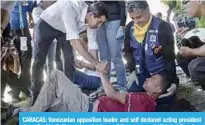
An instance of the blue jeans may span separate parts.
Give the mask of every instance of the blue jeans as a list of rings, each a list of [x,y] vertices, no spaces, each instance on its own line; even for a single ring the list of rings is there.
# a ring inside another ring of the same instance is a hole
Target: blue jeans
[[[118,85],[123,88],[122,89],[122,90],[126,90],[126,75],[125,66],[122,59],[122,48],[124,37],[120,38],[121,39],[116,39],[117,32],[120,26],[120,20],[113,20],[115,21],[111,21],[107,22],[99,28],[97,30],[97,40],[100,53],[100,58],[101,60],[111,62],[111,60],[114,64],[117,78]]]
[[[101,81],[100,77],[89,75],[86,74],[80,71],[76,70],[74,74],[74,83],[78,85],[79,85],[79,86],[81,89],[94,90],[100,87],[101,85]]]

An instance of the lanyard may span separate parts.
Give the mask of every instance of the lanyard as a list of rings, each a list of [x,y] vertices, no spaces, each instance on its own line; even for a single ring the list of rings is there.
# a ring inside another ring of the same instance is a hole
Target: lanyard
[[[24,28],[23,15],[23,10],[21,0],[19,3],[19,15],[20,23],[20,27],[22,34],[23,36],[24,34],[23,30]]]

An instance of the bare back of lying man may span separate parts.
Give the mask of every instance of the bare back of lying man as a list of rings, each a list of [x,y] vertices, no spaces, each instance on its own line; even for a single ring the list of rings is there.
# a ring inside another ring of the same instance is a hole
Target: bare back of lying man
[[[105,92],[106,96],[100,97],[93,102],[94,103],[89,102],[89,96],[82,93],[81,89],[75,86],[64,74],[64,73],[58,70],[54,70],[48,78],[43,86],[39,95],[35,103],[32,107],[26,108],[21,108],[14,110],[14,115],[21,111],[42,112],[46,111],[67,112],[96,112],[94,111],[101,112],[150,112],[155,110],[155,104],[156,106],[155,100],[168,88],[168,84],[165,78],[158,74],[154,75],[146,80],[143,86],[146,92],[142,93],[125,93],[119,92],[115,90],[111,83],[110,83],[106,74],[101,72],[100,74],[102,82]],[[106,61],[103,65],[107,65]]]

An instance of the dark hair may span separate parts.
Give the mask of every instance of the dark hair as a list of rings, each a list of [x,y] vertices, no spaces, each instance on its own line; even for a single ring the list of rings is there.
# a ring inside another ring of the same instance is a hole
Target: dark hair
[[[106,16],[104,17],[108,18],[108,14],[107,5],[105,3],[101,2],[94,2],[96,3],[92,3],[88,8],[88,12],[92,12],[94,15],[94,17],[98,18],[102,16]]]
[[[155,15],[158,16],[162,17],[162,13],[160,12],[159,12]]]
[[[142,0],[139,0],[135,1],[128,1],[126,5],[126,8],[128,12],[134,12],[140,10],[149,10],[149,6],[146,0],[140,1]]]

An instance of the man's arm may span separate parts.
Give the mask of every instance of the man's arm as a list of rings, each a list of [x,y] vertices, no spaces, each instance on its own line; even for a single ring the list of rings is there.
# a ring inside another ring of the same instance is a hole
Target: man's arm
[[[167,77],[167,78],[169,82],[178,84],[179,80],[176,74],[175,56],[174,45],[174,38],[171,27],[170,27],[169,23],[163,21],[160,25],[159,30],[159,39],[160,43],[162,46],[162,53],[164,58],[165,64],[164,62],[165,66],[165,70],[167,74],[166,73]]]
[[[124,53],[124,58],[125,58],[127,62],[127,66],[130,74],[132,72],[135,70],[135,60],[134,62],[133,52],[130,46],[130,28],[132,27],[133,23],[134,22],[129,22],[126,26],[125,34],[124,45],[124,51],[123,49]]]
[[[126,21],[126,16],[127,18],[126,14],[125,3],[124,1],[119,1],[120,8],[121,16],[120,21],[121,19],[120,26],[125,27]]]
[[[16,1],[2,1],[0,2],[1,14],[1,30],[2,28],[1,33],[3,29],[4,30],[7,26],[9,22],[9,15],[10,13],[13,9],[16,3]]]
[[[106,96],[121,103],[121,104],[125,104],[125,101],[126,93],[120,93],[120,92],[115,90],[110,82],[108,78],[104,73],[100,73],[101,78],[103,87],[105,91]]]
[[[89,69],[90,70],[94,70],[95,72],[96,69],[94,65],[90,63],[81,62],[81,65],[85,68]],[[98,60],[99,60],[98,57],[98,53],[96,49],[92,49],[94,50],[90,50],[89,52],[92,56]]]
[[[1,34],[0,34],[1,36],[3,32],[7,26],[9,21],[9,14],[7,10],[6,12],[6,10],[1,8]]]
[[[90,70],[94,70],[95,72],[96,69],[94,65],[89,63],[81,62],[81,65],[85,68]]]
[[[205,45],[202,46],[198,48],[193,49],[193,55],[198,56],[205,56]]]
[[[13,73],[18,74],[19,73],[21,68],[18,55],[12,55],[14,60],[14,68],[12,70]]]
[[[75,40],[71,40],[71,44],[74,49],[78,51],[76,52],[80,52],[78,53],[91,63],[96,66],[99,62],[97,62],[99,61],[95,58],[88,52],[83,44],[81,39],[73,39]]]
[[[76,11],[69,2],[65,1],[60,1],[60,3],[57,3],[61,5],[61,17],[64,23],[66,31],[66,40],[70,40],[72,47],[81,55],[88,61],[94,65],[95,65],[96,69],[100,71],[103,71],[104,69],[97,59],[96,59],[88,52],[83,44],[83,43],[79,36],[79,30],[77,26],[76,19],[77,21],[77,14],[78,16],[77,9]],[[67,13],[70,12],[69,14]]]
[[[180,50],[180,54],[185,57],[194,57],[201,56],[205,56],[205,45],[200,46],[202,47],[191,49],[193,48],[185,47],[181,47]]]
[[[27,10],[28,9],[29,23],[29,27],[32,28],[34,27],[34,23],[32,15],[33,7],[33,2],[32,1],[28,1],[29,6],[28,6]]]

